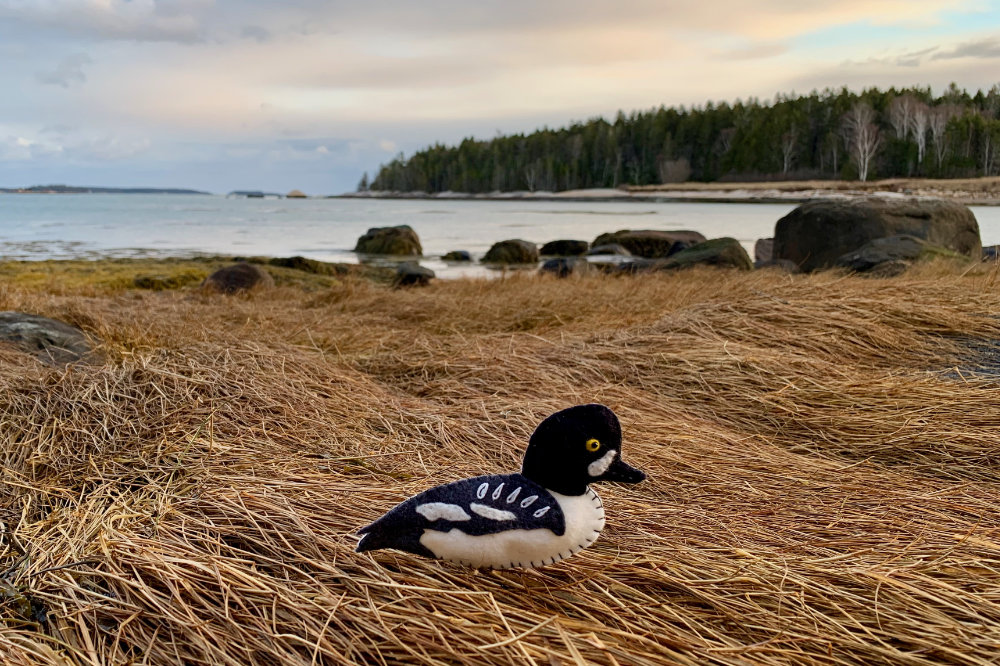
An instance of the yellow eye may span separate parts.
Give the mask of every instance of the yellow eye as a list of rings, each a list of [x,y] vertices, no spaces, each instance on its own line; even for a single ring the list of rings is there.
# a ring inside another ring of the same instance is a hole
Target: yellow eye
[[[596,452],[600,448],[601,444],[597,439],[588,439],[585,445],[587,450],[590,452]]]

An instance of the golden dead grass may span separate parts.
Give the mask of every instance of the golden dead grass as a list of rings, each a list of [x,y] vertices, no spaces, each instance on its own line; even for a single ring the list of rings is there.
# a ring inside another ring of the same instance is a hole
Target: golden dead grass
[[[977,274],[869,280],[832,273],[792,277],[767,270],[748,275],[708,270],[640,277],[439,282],[424,290],[398,291],[350,279],[319,293],[281,287],[242,298],[179,292],[108,291],[83,294],[0,284],[0,308],[38,312],[78,324],[102,342],[103,363],[56,371],[8,347],[0,350],[0,659],[12,664],[368,664],[666,664],[988,664],[1000,653],[1000,411],[995,374],[977,372],[968,345],[1000,339],[997,271],[978,269]],[[623,420],[626,458],[650,474],[643,485],[598,487],[609,510],[609,528],[595,546],[564,562],[536,571],[481,572],[389,551],[355,555],[353,531],[414,492],[464,476],[516,469],[533,425],[555,409],[590,400],[611,405]]]

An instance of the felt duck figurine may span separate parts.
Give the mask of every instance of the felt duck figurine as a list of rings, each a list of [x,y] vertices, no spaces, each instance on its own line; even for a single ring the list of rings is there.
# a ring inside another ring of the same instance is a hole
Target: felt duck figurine
[[[593,544],[605,526],[605,513],[602,502],[589,484],[600,481],[639,483],[646,475],[621,460],[621,429],[617,416],[604,405],[590,404],[570,407],[549,416],[540,423],[530,438],[520,474],[479,476],[432,488],[401,503],[358,533],[363,535],[357,547],[358,552],[389,548],[482,568],[533,568],[557,562]]]

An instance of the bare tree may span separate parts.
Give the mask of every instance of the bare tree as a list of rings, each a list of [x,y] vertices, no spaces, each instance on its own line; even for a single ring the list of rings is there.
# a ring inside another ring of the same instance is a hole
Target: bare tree
[[[930,113],[930,108],[922,102],[918,101],[911,113],[910,120],[909,130],[918,148],[918,166],[922,164],[926,150],[926,145],[928,128]]]
[[[943,104],[931,109],[929,116],[929,126],[932,144],[936,159],[938,170],[942,167],[944,159],[947,153],[946,131],[948,123],[959,114],[959,110],[953,105],[949,104]]]
[[[795,151],[798,139],[798,133],[797,128],[793,125],[789,131],[785,132],[782,136],[782,148],[783,164],[782,172],[785,176],[790,169],[795,156]]]
[[[866,103],[858,101],[844,117],[842,126],[848,151],[858,170],[859,179],[863,181],[867,180],[872,160],[876,154],[881,143],[879,130],[875,122],[876,118],[875,111]]]
[[[897,139],[906,139],[911,130],[912,122],[912,117],[920,101],[911,94],[904,94],[894,98],[890,104],[888,117]]]

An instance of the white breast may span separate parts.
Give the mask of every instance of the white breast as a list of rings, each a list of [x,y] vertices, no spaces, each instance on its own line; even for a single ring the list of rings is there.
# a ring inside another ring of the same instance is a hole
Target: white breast
[[[602,502],[594,491],[589,489],[581,496],[568,496],[549,491],[561,508],[565,521],[565,533],[559,537],[548,529],[511,529],[492,534],[476,536],[468,535],[456,527],[447,532],[426,529],[419,541],[439,558],[476,567],[503,568],[521,567],[532,568],[559,561],[587,547],[597,539],[605,524],[605,514]]]

